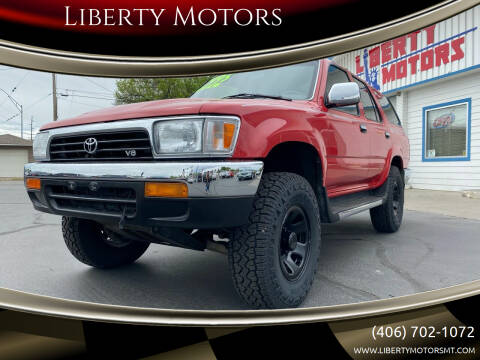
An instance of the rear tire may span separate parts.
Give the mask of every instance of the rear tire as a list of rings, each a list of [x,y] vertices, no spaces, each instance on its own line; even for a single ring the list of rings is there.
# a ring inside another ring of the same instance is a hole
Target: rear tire
[[[284,172],[271,172],[263,175],[249,218],[249,223],[236,229],[228,245],[229,263],[235,287],[240,296],[250,305],[256,308],[287,308],[299,306],[304,300],[312,284],[319,263],[321,239],[319,210],[315,194],[307,180],[296,174]]]
[[[404,181],[399,169],[395,166],[391,166],[390,172],[387,181],[387,197],[386,201],[383,205],[370,209],[370,215],[373,226],[378,232],[387,233],[391,233],[395,232],[400,228],[403,218],[404,196]]]
[[[69,250],[75,258],[87,265],[98,268],[112,268],[132,263],[140,257],[146,251],[150,244],[146,242],[131,241],[127,239],[117,237],[114,239],[106,233],[102,225],[93,221],[76,218],[66,217],[62,217],[62,229],[64,240]]]

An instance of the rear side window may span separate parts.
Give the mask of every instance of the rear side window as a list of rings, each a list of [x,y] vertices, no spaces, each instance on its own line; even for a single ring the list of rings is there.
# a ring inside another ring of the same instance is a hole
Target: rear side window
[[[333,65],[330,65],[328,71],[326,86],[325,94],[325,98],[327,98],[332,86],[337,83],[345,83],[350,81],[346,72]],[[358,105],[353,105],[349,106],[336,107],[333,109],[354,115],[359,116]]]
[[[381,105],[383,111],[389,122],[395,125],[401,126],[401,123],[399,118],[393,106],[389,100],[384,96],[383,96],[379,99],[380,107]]]
[[[363,82],[358,80],[359,79],[354,78],[354,81],[359,85],[360,91],[360,100],[363,104],[364,112],[366,118],[373,121],[380,122],[381,120],[378,111],[370,93],[367,87]]]

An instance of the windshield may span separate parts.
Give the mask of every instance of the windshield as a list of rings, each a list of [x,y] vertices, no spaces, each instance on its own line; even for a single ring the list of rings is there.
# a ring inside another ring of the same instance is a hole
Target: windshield
[[[307,100],[312,98],[317,77],[319,60],[309,62],[269,69],[221,75],[213,78],[191,96],[194,98],[223,98],[240,94],[254,94],[269,96],[279,97],[297,100]]]

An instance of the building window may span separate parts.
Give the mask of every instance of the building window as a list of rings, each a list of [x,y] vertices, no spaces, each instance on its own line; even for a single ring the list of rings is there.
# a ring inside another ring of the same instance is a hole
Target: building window
[[[466,161],[470,160],[470,134],[471,112],[471,99],[468,98],[441,104],[423,107],[423,161]]]

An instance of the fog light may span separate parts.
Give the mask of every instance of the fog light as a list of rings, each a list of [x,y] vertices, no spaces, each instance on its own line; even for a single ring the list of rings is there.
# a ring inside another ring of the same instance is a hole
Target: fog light
[[[173,183],[165,182],[161,183],[153,182],[146,182],[145,185],[145,193],[144,191],[146,197],[162,197],[183,198],[188,197],[188,186],[184,183]]]
[[[38,178],[27,178],[25,184],[27,188],[27,189],[34,190],[40,190],[41,188],[41,180]]]

